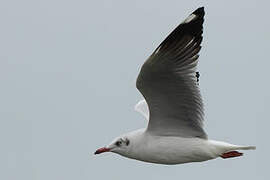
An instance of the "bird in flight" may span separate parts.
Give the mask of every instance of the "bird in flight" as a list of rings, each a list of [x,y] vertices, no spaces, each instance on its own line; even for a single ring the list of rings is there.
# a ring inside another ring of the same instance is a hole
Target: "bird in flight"
[[[204,8],[200,7],[191,14],[160,44],[143,65],[137,78],[136,87],[145,98],[137,103],[134,109],[139,112],[148,120],[148,124],[147,128],[136,130],[120,136],[114,139],[110,144],[105,147],[98,149],[95,154],[107,152],[113,152],[129,158],[147,162],[162,164],[179,164],[191,162],[199,162],[217,158],[228,158],[237,157],[244,154],[237,150],[244,150],[255,149],[255,146],[248,146],[234,145],[229,143],[218,141],[208,139],[207,135],[203,128],[204,113],[203,108],[203,104],[199,89],[199,73],[196,71],[202,39],[204,16]]]

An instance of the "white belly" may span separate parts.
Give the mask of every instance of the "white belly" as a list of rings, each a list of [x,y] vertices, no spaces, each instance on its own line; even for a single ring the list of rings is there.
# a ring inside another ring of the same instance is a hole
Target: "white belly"
[[[135,159],[143,161],[148,162],[163,164],[178,164],[192,162],[197,162],[209,160],[218,157],[220,152],[217,152],[217,149],[207,140],[196,138],[169,137],[163,137],[165,136],[159,137],[155,136],[150,139],[146,140],[144,145],[140,147],[140,149],[136,152],[132,153],[129,157]]]

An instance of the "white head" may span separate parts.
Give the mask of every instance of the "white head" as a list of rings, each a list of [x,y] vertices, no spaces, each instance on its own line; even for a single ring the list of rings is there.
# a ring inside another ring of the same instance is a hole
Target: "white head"
[[[123,156],[132,158],[134,156],[134,152],[136,154],[138,150],[143,144],[143,139],[145,139],[144,133],[145,131],[145,129],[140,129],[136,130],[120,136],[116,138],[108,145],[102,148],[100,148],[93,154],[98,154],[106,152],[113,152],[119,154]]]
[[[101,148],[100,148],[93,154],[98,154],[106,152],[112,152],[122,155],[128,154],[126,153],[129,151],[131,142],[130,143],[130,139],[127,135],[123,135],[123,136],[118,137],[113,140],[108,146]]]

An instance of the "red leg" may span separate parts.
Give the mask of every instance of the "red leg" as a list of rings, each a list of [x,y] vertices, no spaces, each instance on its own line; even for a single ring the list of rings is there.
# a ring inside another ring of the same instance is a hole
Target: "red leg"
[[[225,158],[223,159],[229,158],[241,156],[244,154],[237,151],[231,151],[229,152],[224,153],[219,157]]]

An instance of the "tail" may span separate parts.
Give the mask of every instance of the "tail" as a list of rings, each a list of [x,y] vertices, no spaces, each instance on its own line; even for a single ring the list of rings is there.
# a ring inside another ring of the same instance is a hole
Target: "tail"
[[[226,152],[220,155],[220,157],[224,158],[223,159],[235,157],[241,156],[244,154],[242,153],[234,150],[255,150],[256,148],[256,146],[242,146],[232,145],[229,151]]]
[[[234,149],[237,150],[255,150],[256,148],[256,146],[238,146]]]
[[[219,156],[223,158],[228,158],[241,156],[244,154],[235,150],[254,150],[257,148],[254,146],[243,146],[230,144],[225,142],[210,140],[208,140],[209,143],[215,147],[217,156]]]

